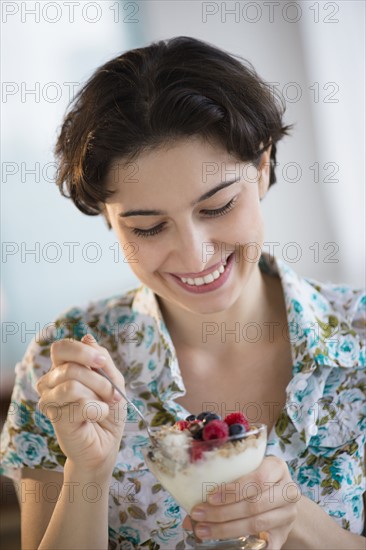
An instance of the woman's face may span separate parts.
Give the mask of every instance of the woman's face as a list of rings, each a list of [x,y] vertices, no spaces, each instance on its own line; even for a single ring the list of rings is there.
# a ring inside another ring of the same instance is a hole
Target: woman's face
[[[240,162],[218,146],[198,138],[177,141],[172,145],[142,153],[135,161],[129,164],[116,163],[109,175],[108,188],[116,189],[115,194],[106,202],[106,213],[121,245],[127,262],[140,281],[152,289],[160,298],[192,312],[200,314],[218,312],[228,308],[235,301],[246,286],[250,287],[250,278],[256,269],[264,236],[260,202],[268,187],[269,177],[269,151],[263,154],[260,167],[256,169],[252,164]],[[202,286],[201,271],[213,273]],[[221,274],[222,266],[230,256],[227,265]],[[182,282],[180,276],[190,280]]]

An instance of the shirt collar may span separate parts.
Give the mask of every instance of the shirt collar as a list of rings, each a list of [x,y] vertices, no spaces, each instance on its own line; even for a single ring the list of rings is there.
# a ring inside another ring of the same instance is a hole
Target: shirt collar
[[[135,327],[134,336],[127,341],[128,368],[126,374],[126,380],[133,389],[144,385],[160,402],[185,394],[185,390],[179,367],[175,348],[163,318],[155,293],[143,283],[136,290],[131,306],[131,322]],[[131,378],[131,364],[133,374]]]
[[[317,435],[322,413],[322,407],[327,405],[323,397],[328,377],[334,368],[349,368],[359,365],[361,350],[361,344],[350,323],[338,312],[341,308],[337,308],[332,298],[332,285],[319,283],[313,280],[301,277],[280,259],[262,257],[263,269],[278,274],[281,279],[287,314],[288,335],[291,345],[293,364],[293,376],[286,389],[286,409],[289,417],[300,436],[301,445],[308,445],[312,437]],[[346,302],[346,298],[341,297],[342,302]]]
[[[333,367],[347,367],[355,365],[353,354],[339,353],[340,342],[335,332],[336,328],[340,321],[332,305],[321,292],[321,287],[314,281],[301,277],[287,264],[280,259],[263,253],[259,263],[260,268],[263,272],[280,277],[285,299],[287,315],[287,328],[283,327],[283,337],[290,341],[293,353],[294,366],[303,372],[314,369],[314,363]],[[141,285],[136,291],[132,304],[133,315],[153,322],[154,327],[165,348],[175,355],[174,346],[164,321],[156,296],[152,290],[145,285]],[[338,360],[341,354],[342,361]]]
[[[283,327],[283,337],[288,338],[291,344],[294,374],[301,373],[306,378],[312,374],[318,365],[330,367],[348,367],[356,364],[353,355],[343,350],[340,356],[339,349],[340,343],[336,336],[329,338],[329,332],[339,321],[330,301],[326,299],[318,284],[297,275],[290,266],[279,259],[262,253],[259,265],[262,272],[280,277],[285,299],[287,315],[287,327]],[[162,400],[183,395],[185,391],[178,364],[175,348],[166,326],[155,294],[148,286],[142,285],[137,288],[131,305],[132,319],[136,324],[136,339],[128,342],[128,364],[134,366],[133,377],[129,381],[132,387],[147,385],[150,391]]]
[[[340,319],[331,300],[326,298],[326,283],[323,289],[317,282],[301,277],[287,264],[281,260],[263,253],[259,263],[261,271],[280,277],[284,294],[287,314],[287,325],[284,329],[283,336],[289,338],[291,344],[293,368],[293,376],[286,389],[287,398],[286,405],[288,415],[306,443],[314,433],[316,420],[312,412],[313,407],[322,397],[327,376],[334,367],[346,368],[355,365],[355,355],[351,345],[349,354],[343,338],[332,334],[332,327],[342,323],[344,332],[344,319]],[[142,285],[136,290],[131,307],[133,321],[136,321],[136,339],[128,343],[129,360],[126,380],[132,389],[145,388],[160,402],[166,402],[185,394],[185,390],[178,363],[175,349],[165,323],[155,294],[149,287]],[[307,412],[299,414],[299,407],[305,407]]]

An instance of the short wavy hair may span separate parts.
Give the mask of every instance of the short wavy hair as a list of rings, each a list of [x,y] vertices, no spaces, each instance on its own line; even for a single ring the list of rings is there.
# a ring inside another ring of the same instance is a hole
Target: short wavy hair
[[[105,214],[105,201],[114,192],[107,188],[106,181],[113,162],[122,159],[129,163],[142,152],[182,138],[197,136],[220,143],[228,152],[240,160],[253,162],[258,167],[263,152],[271,145],[270,165],[270,186],[276,182],[276,143],[290,131],[292,125],[284,126],[282,121],[285,108],[284,99],[260,78],[250,63],[238,56],[234,56],[210,44],[191,37],[181,36],[155,42],[147,46],[130,50],[112,59],[97,69],[71,102],[63,120],[54,150],[57,163],[56,182],[63,196],[71,198],[78,209],[88,215]],[[110,224],[105,215],[109,229]]]

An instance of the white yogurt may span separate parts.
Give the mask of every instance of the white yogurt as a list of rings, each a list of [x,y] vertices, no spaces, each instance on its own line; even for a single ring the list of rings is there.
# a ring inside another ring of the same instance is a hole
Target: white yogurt
[[[149,468],[161,483],[172,495],[179,504],[189,513],[196,504],[206,501],[209,492],[222,483],[230,483],[255,470],[263,460],[266,448],[266,433],[261,433],[257,439],[251,439],[241,452],[223,455],[218,448],[203,454],[203,458],[194,462],[187,461],[185,465],[179,466],[173,474],[167,472],[160,468],[159,462],[153,462],[147,458]]]

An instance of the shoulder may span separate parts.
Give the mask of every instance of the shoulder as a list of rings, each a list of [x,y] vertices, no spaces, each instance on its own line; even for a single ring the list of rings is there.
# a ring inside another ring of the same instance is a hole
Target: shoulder
[[[283,262],[277,260],[277,268],[280,273],[289,314],[296,321],[305,319],[310,326],[318,325],[323,337],[328,339],[330,334],[335,332],[344,334],[348,333],[365,342],[366,315],[366,294],[364,288],[358,288],[351,285],[320,281],[313,278],[299,275],[289,266]]]
[[[330,368],[342,368],[338,373],[342,378],[345,368],[350,376],[352,371],[359,371],[354,375],[358,376],[365,371],[366,355],[365,291],[346,284],[339,284],[331,282],[322,282],[309,277],[300,276],[289,266],[283,262],[277,260],[277,267],[282,280],[282,284],[287,310],[289,329],[297,370],[303,372],[323,371],[324,377]]]

